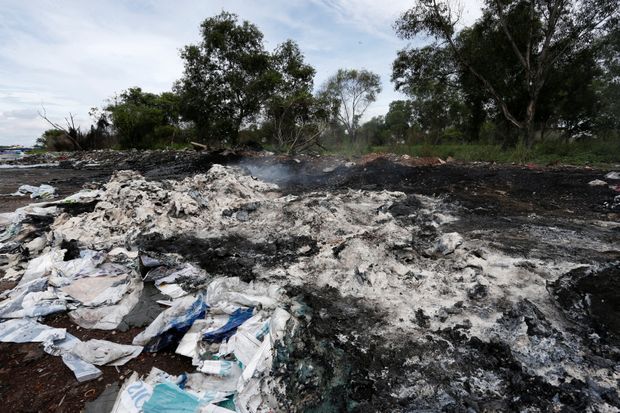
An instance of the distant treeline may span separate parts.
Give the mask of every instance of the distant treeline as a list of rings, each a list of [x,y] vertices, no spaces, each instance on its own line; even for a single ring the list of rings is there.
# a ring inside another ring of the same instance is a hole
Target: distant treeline
[[[43,134],[37,144],[52,150],[152,148],[178,147],[194,141],[217,147],[257,145],[289,153],[315,148],[332,150],[381,147],[467,143],[529,148],[551,140],[564,144],[589,140],[618,141],[620,128],[620,0],[486,0],[482,16],[471,27],[458,26],[459,13],[445,0],[417,0],[413,8],[403,13],[393,26],[398,36],[406,40],[424,36],[427,45],[399,50],[393,64],[392,83],[409,98],[392,102],[387,113],[362,123],[362,117],[381,91],[380,76],[364,69],[341,69],[318,88],[314,87],[315,69],[305,61],[298,45],[289,39],[271,51],[265,49],[262,33],[255,25],[226,12],[205,20],[201,26],[201,43],[183,47],[184,72],[169,92],[154,95],[136,86],[113,96],[103,108],[90,111],[95,123],[84,132],[68,118],[65,126],[48,120],[54,127]]]

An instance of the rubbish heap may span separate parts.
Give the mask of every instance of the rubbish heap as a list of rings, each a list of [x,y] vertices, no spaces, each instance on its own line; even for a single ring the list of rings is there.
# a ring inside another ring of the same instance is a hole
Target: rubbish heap
[[[172,347],[179,354],[191,358],[196,371],[176,378],[156,369],[143,381],[135,375],[129,378],[119,393],[114,412],[162,411],[167,406],[182,406],[188,411],[221,412],[234,410],[246,412],[268,411],[270,402],[262,399],[272,363],[273,345],[284,336],[291,315],[284,309],[280,287],[259,282],[246,283],[235,277],[214,277],[191,264],[178,259],[165,257],[161,260],[117,245],[132,241],[131,236],[153,230],[171,231],[190,228],[199,221],[185,222],[179,217],[196,213],[208,200],[202,196],[209,192],[178,192],[162,194],[162,188],[143,180],[135,184],[136,173],[120,173],[103,190],[86,190],[60,201],[31,205],[1,216],[0,251],[6,279],[20,280],[16,286],[0,295],[0,341],[17,343],[40,342],[47,353],[61,357],[80,382],[95,379],[103,373],[97,366],[121,366],[144,351],[153,352]],[[168,300],[161,300],[160,310],[144,331],[135,337],[133,345],[123,345],[105,340],[82,341],[60,328],[49,327],[36,321],[53,313],[66,312],[75,324],[87,329],[116,330],[133,319],[144,317],[144,290],[147,283],[159,290]],[[80,219],[61,212],[64,206],[100,200],[96,209],[80,225]],[[132,183],[131,193],[138,197],[149,193],[153,201],[142,197],[133,217],[117,211],[137,199],[130,195],[126,184]],[[53,224],[48,232],[36,227],[41,221]],[[273,188],[249,179],[249,187]],[[203,175],[192,182],[198,185],[206,185],[206,179]],[[141,385],[140,398],[131,390]],[[107,223],[90,229],[100,219]],[[244,187],[239,187],[239,196],[245,196]],[[217,206],[219,201],[214,198],[210,205]],[[156,213],[161,220],[153,219]]]
[[[462,400],[495,397],[501,411],[525,383],[536,383],[543,397],[524,399],[521,404],[561,409],[572,386],[583,390],[585,405],[607,411],[615,402],[610,395],[620,376],[586,360],[587,346],[553,306],[547,289],[556,278],[584,265],[569,255],[558,261],[536,256],[525,258],[496,247],[504,234],[489,234],[474,228],[467,234],[457,232],[458,207],[439,198],[386,191],[318,191],[298,195],[282,194],[276,185],[257,180],[240,168],[215,165],[208,172],[176,181],[150,181],[133,171],[119,171],[101,188],[82,191],[62,200],[34,204],[0,216],[0,269],[18,285],[0,295],[0,342],[41,342],[47,353],[61,357],[80,382],[100,376],[100,366],[120,366],[142,353],[171,349],[190,360],[196,370],[175,376],[154,367],[144,378],[134,372],[122,385],[113,408],[113,412],[248,412],[301,411],[312,408],[370,411],[438,410],[464,407]],[[145,327],[128,346],[105,340],[82,341],[63,330],[44,325],[45,316],[64,311],[81,328],[113,331],[133,326]],[[558,229],[545,231],[542,249],[555,247],[559,238],[607,252],[619,250],[614,240],[588,241],[578,234]],[[542,234],[542,228],[530,224],[521,230]]]

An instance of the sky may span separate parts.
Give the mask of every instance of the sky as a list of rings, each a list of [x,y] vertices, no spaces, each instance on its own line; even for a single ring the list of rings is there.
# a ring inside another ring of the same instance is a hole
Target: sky
[[[34,0],[0,0],[0,145],[16,144],[31,145],[49,126],[39,115],[43,110],[52,121],[63,123],[70,112],[84,129],[91,123],[88,114],[91,107],[101,107],[115,94],[135,85],[154,94],[169,90],[182,73],[183,65],[178,52],[185,45],[199,42],[199,25],[206,18],[227,10],[257,25],[265,36],[265,47],[270,50],[289,38],[298,43],[308,62],[316,68],[315,86],[319,86],[340,68],[368,69],[382,76],[383,91],[376,102],[368,108],[366,118],[387,113],[390,101],[403,98],[390,84],[391,66],[397,51],[409,45],[395,35],[392,26],[397,17],[412,5],[412,0],[226,0],[165,1],[161,0],[104,1]],[[479,14],[478,0],[465,0],[465,21],[473,21]]]

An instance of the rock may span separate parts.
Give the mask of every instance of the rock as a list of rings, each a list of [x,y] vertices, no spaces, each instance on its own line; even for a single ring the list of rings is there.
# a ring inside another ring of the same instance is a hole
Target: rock
[[[614,180],[620,180],[620,172],[614,171],[612,171],[605,175],[606,180],[607,179]]]

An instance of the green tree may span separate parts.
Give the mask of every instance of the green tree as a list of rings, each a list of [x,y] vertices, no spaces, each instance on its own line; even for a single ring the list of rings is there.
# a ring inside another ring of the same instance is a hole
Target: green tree
[[[49,119],[44,108],[38,115],[52,126],[52,129],[46,130],[37,141],[37,145],[53,151],[72,151],[102,149],[111,147],[113,140],[109,130],[109,121],[105,113],[101,113],[94,108],[88,113],[96,123],[90,126],[89,132],[83,132],[80,127],[75,124],[75,120],[73,114],[69,113],[69,117],[65,117],[66,127]]]
[[[211,139],[222,139],[233,145],[238,143],[239,131],[245,122],[253,119],[259,114],[263,103],[271,94],[278,77],[271,68],[271,57],[265,50],[263,44],[263,35],[256,26],[247,21],[239,22],[237,15],[225,12],[216,16],[206,19],[201,25],[202,40],[199,44],[185,46],[181,53],[184,64],[184,72],[182,77],[175,85],[175,89],[181,97],[181,107],[184,118],[194,122],[200,134]]]
[[[381,83],[379,75],[367,70],[356,70],[340,69],[336,74],[327,80],[320,91],[320,95],[330,103],[333,115],[338,122],[344,127],[351,141],[355,142],[360,120],[371,103],[376,101],[377,96],[381,91]]]
[[[320,99],[313,96],[312,91],[315,71],[313,67],[304,62],[304,56],[295,42],[288,40],[279,46],[272,55],[272,68],[276,74],[276,81],[273,93],[266,103],[267,126],[279,147],[288,154],[304,149],[318,142],[327,124],[328,112],[326,104]]]
[[[398,141],[404,141],[413,123],[413,111],[412,102],[410,101],[397,100],[390,103],[388,112],[385,116],[384,121],[385,127],[389,132],[392,138]]]
[[[436,141],[442,136],[444,130],[451,127],[462,127],[463,118],[467,116],[464,103],[465,96],[458,66],[454,61],[446,48],[433,45],[414,49],[406,49],[398,52],[397,57],[393,64],[392,81],[395,85],[396,90],[404,93],[410,97],[409,109],[411,113],[411,123],[415,123],[425,133]]]
[[[508,122],[520,130],[526,143],[531,144],[535,123],[537,106],[546,81],[561,59],[590,46],[597,35],[618,23],[619,0],[487,0],[483,11],[484,29],[493,34],[503,47],[511,51],[514,64],[510,71],[488,74],[494,63],[495,57],[488,48],[476,47],[477,52],[487,55],[483,66],[471,56],[471,48],[464,47],[459,40],[458,19],[460,13],[451,6],[449,0],[417,0],[413,8],[403,14],[396,24],[397,33],[403,38],[410,39],[421,34],[426,34],[445,44],[454,61],[476,79]],[[511,99],[521,102],[516,109],[511,108]],[[516,87],[505,93],[507,81]],[[495,81],[499,74],[503,74],[501,81]],[[495,35],[501,32],[501,38]]]
[[[369,145],[376,146],[382,146],[391,143],[391,132],[386,125],[384,116],[376,116],[361,125],[358,132],[358,140],[359,140]]]
[[[607,134],[613,131],[617,134],[620,130],[620,28],[616,26],[616,29],[612,31],[606,36],[599,40],[598,51],[598,61],[599,71],[593,81],[593,89],[598,101],[600,105],[595,121],[595,126],[598,131]]]
[[[134,87],[120,93],[113,98],[105,109],[108,113],[114,130],[117,135],[121,148],[151,148],[160,143],[168,142],[173,143],[175,136],[178,132],[180,119],[179,110],[179,98],[171,92],[165,92],[159,95],[142,91],[140,87]]]

